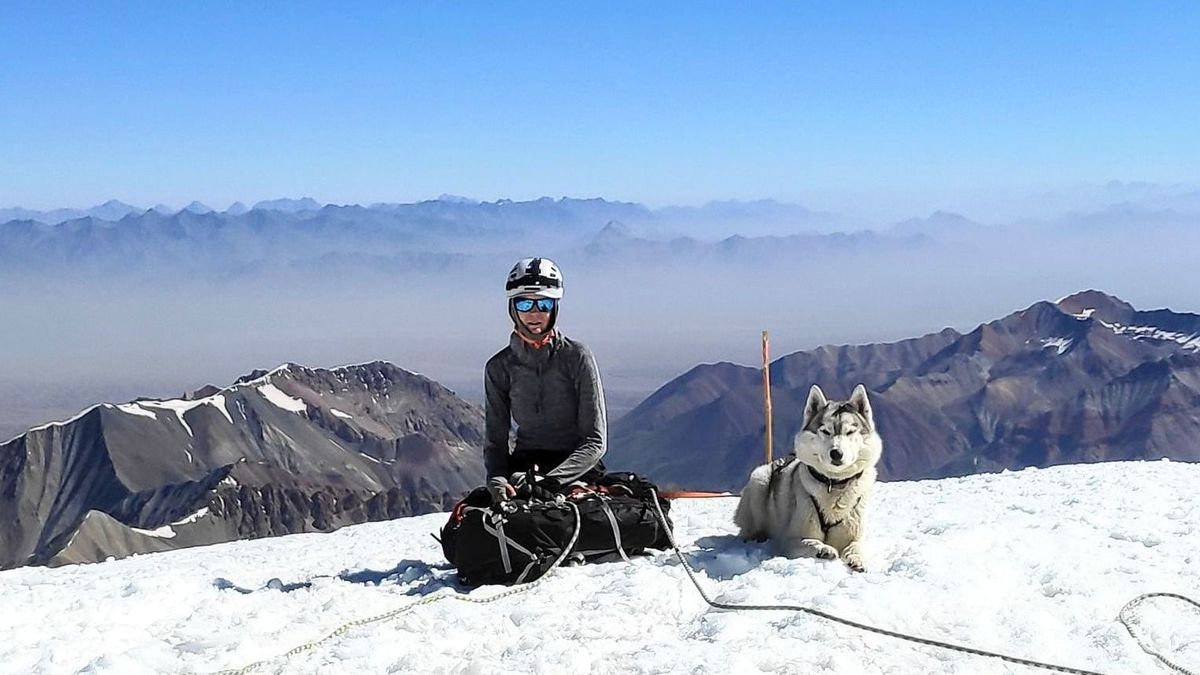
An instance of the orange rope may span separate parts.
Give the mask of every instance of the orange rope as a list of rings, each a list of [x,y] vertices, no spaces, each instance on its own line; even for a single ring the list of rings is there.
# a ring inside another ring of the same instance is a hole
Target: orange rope
[[[658,492],[659,496],[667,499],[690,498],[712,498],[735,497],[740,495],[728,492],[714,492],[698,491],[676,490],[665,490]]]

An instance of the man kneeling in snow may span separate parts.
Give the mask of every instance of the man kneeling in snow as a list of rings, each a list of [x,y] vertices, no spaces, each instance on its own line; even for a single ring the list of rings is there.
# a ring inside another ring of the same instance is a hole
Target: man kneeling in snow
[[[568,338],[554,329],[563,292],[562,273],[554,262],[545,258],[522,258],[510,271],[506,285],[508,312],[514,327],[508,346],[489,359],[485,367],[486,431],[484,458],[489,490],[495,504],[517,495],[549,496],[576,481],[592,482],[605,472],[601,460],[607,446],[606,409],[599,373],[592,353],[584,344]],[[514,452],[509,453],[509,438],[513,421],[517,426]],[[537,474],[532,482],[525,477]]]

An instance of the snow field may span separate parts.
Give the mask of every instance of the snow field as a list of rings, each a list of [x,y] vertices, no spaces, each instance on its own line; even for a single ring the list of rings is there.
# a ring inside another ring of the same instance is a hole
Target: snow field
[[[1200,598],[1200,511],[1192,487],[1200,482],[1200,466],[1168,462],[1130,462],[1053,468],[946,480],[880,484],[870,513],[868,573],[854,575],[839,562],[776,558],[767,545],[737,541],[731,519],[736,499],[678,500],[673,509],[677,538],[712,598],[728,603],[801,605],[893,630],[1105,673],[1169,673],[1142,651],[1115,618],[1123,604],[1144,591],[1171,591]],[[209,673],[275,657],[357,619],[390,612],[429,595],[461,595],[433,537],[446,515],[437,514],[311,534],[233,543],[55,569],[25,568],[1,572],[0,673]],[[257,672],[318,673],[628,673],[1037,673],[1003,662],[901,642],[794,612],[722,612],[706,607],[669,551],[623,563],[563,568],[529,591],[485,605],[444,599],[383,622],[359,627],[288,660],[273,660]],[[1183,603],[1152,599],[1136,615],[1147,640],[1184,666],[1200,667],[1200,612]],[[218,577],[256,589],[274,577],[290,583],[313,579],[311,587],[287,592],[265,589],[247,595],[215,586]],[[484,586],[468,596],[482,599],[504,589]],[[346,579],[313,577],[345,573]]]

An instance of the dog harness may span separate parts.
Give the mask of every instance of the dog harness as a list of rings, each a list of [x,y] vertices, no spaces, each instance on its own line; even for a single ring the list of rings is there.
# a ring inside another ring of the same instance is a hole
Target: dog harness
[[[852,476],[841,479],[833,479],[819,472],[809,465],[805,465],[810,475],[819,482],[826,486],[827,492],[831,492],[835,489],[841,489],[862,476],[862,471]],[[834,522],[829,522],[816,499],[810,494],[810,500],[814,507],[823,536],[827,536],[830,530],[844,522],[844,518]],[[779,473],[797,459],[795,455],[790,455],[772,462],[772,471],[769,480],[769,484],[773,485]],[[854,509],[862,499],[861,494],[850,510]]]

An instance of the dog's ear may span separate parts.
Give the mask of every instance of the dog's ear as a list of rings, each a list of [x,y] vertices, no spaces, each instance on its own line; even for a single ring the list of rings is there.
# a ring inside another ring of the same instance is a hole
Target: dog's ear
[[[812,419],[821,414],[827,404],[827,400],[823,392],[818,385],[814,384],[810,389],[804,410],[802,429],[807,429]]]
[[[868,399],[868,394],[864,384],[858,384],[853,391],[848,403],[869,422],[872,428],[874,428],[874,423],[871,405]]]

